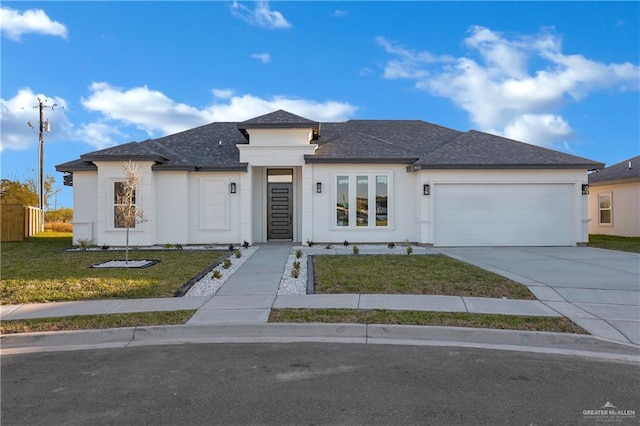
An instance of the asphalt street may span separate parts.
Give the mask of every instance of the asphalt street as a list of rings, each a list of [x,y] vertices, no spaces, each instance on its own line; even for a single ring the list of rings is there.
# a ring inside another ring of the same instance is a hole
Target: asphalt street
[[[637,363],[597,360],[572,356],[489,350],[476,348],[315,343],[253,344],[194,344],[150,346],[10,355],[1,358],[2,425],[193,424],[373,424],[396,425],[419,424],[495,424],[598,424],[594,411],[606,406],[626,411],[627,416],[603,418],[621,424],[638,424],[640,410],[640,367]]]

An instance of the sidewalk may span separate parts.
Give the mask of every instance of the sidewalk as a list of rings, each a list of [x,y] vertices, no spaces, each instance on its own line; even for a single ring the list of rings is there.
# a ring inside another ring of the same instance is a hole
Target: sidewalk
[[[471,297],[416,295],[377,295],[365,294],[277,296],[277,292],[287,260],[293,249],[293,243],[272,243],[262,246],[231,276],[214,296],[93,301],[45,303],[0,306],[0,320],[9,320],[99,314],[181,310],[190,309],[198,310],[186,324],[190,326],[267,324],[270,308],[327,308],[408,310],[474,313],[556,317],[565,316],[587,329],[592,335],[619,342],[639,344],[617,333],[612,333],[604,320],[594,318],[587,325],[576,308],[576,318],[570,309],[557,310],[549,301],[498,299]]]

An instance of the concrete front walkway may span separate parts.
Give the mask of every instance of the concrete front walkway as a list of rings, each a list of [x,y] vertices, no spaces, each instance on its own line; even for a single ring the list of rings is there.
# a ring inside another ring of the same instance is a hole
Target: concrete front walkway
[[[262,246],[244,262],[240,268],[227,280],[214,296],[200,308],[187,324],[257,323],[267,323],[270,310],[275,300],[278,288],[284,271],[285,265],[291,251],[292,243],[269,243],[268,246]]]
[[[457,248],[439,249],[440,252],[504,276],[526,285],[540,301],[550,308],[562,314],[594,335],[619,341],[640,344],[640,254],[584,247],[525,247],[521,248]]]

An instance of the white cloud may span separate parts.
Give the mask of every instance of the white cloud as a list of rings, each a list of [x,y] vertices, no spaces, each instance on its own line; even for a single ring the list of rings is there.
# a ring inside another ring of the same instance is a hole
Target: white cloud
[[[39,119],[39,98],[46,107],[43,112],[44,119],[49,121],[51,128],[50,132],[44,134],[45,143],[58,141],[66,139],[73,133],[73,127],[66,115],[66,101],[59,97],[50,97],[43,94],[35,94],[28,87],[20,90],[12,99],[0,99],[0,126],[2,130],[2,137],[0,143],[0,152],[6,149],[15,150],[24,150],[36,145],[38,141]],[[32,128],[28,125],[30,121]]]
[[[379,46],[383,47],[386,52],[399,57],[399,59],[389,60],[386,64],[384,70],[384,77],[388,79],[421,79],[425,78],[430,74],[425,66],[435,63],[448,63],[454,61],[454,58],[450,56],[435,56],[428,52],[414,52],[406,49],[400,45],[390,41],[383,37],[377,37],[376,42]]]
[[[340,9],[336,9],[332,14],[333,17],[337,18],[341,18],[348,15],[350,13],[346,10]]]
[[[640,66],[630,63],[614,64],[603,64],[578,55],[567,55],[562,52],[562,42],[560,37],[547,30],[533,36],[515,36],[508,38],[502,34],[480,26],[475,26],[469,29],[469,36],[463,41],[470,54],[458,58],[450,64],[446,56],[436,57],[427,52],[414,53],[379,37],[377,41],[387,52],[395,57],[387,61],[383,74],[384,78],[393,79],[401,78],[415,80],[416,87],[437,96],[448,98],[469,113],[471,119],[481,130],[490,131],[520,140],[544,146],[550,146],[569,138],[573,132],[568,122],[557,113],[568,100],[580,101],[591,93],[602,90],[640,90]],[[540,66],[532,70],[534,62]]]
[[[549,146],[549,140],[557,143],[564,142],[572,136],[574,132],[570,125],[562,117],[551,114],[524,114],[517,117],[504,128],[503,135],[508,138],[527,142],[533,144],[543,146]]]
[[[251,57],[255,59],[259,60],[264,63],[268,63],[271,61],[271,57],[269,53],[260,53],[256,54],[252,54]]]
[[[254,9],[253,10],[245,6],[237,1],[233,1],[231,8],[231,13],[235,16],[243,20],[251,25],[269,29],[286,28],[292,27],[291,25],[283,16],[280,12],[271,10],[268,1],[257,1]]]
[[[214,100],[212,104],[203,108],[199,108],[176,102],[160,92],[152,90],[145,86],[128,89],[117,88],[103,82],[92,84],[90,88],[92,93],[82,101],[83,106],[91,111],[100,113],[102,117],[97,123],[83,124],[80,130],[81,140],[96,146],[101,147],[124,142],[115,139],[127,134],[123,129],[127,126],[133,126],[147,133],[150,138],[178,132],[216,121],[241,121],[280,109],[285,109],[295,114],[319,121],[343,121],[354,115],[356,108],[348,103],[330,100],[322,102],[281,96],[265,99],[250,95],[235,95],[232,89],[212,89]]]
[[[57,36],[67,39],[68,34],[66,26],[56,21],[50,19],[43,10],[37,9],[27,10],[23,12],[5,7],[0,7],[0,29],[3,35],[5,35],[10,39],[18,42],[23,34],[32,33]]]
[[[131,127],[145,132],[148,137],[157,137],[178,132],[216,121],[242,121],[280,109],[284,109],[301,116],[318,121],[344,121],[355,115],[356,107],[344,102],[330,100],[320,101],[283,96],[276,96],[267,99],[248,94],[235,96],[233,89],[212,89],[212,104],[200,108],[177,102],[160,92],[144,86],[127,89],[118,88],[104,82],[91,84],[89,96],[80,100],[85,109],[98,114],[98,119],[79,124],[76,131],[66,115],[67,103],[63,98],[35,94],[29,89],[21,89],[14,98],[8,100],[0,99],[0,114],[2,133],[1,149],[22,150],[37,144],[38,134],[27,125],[30,120],[37,130],[38,116],[38,98],[45,100],[47,105],[58,104],[56,110],[46,109],[45,116],[51,123],[51,132],[45,135],[45,142],[68,141],[80,141],[99,149],[133,140],[131,134],[135,134]]]
[[[235,92],[231,89],[213,89],[212,92],[214,96],[214,97],[222,99],[227,99],[232,97],[234,93]]]

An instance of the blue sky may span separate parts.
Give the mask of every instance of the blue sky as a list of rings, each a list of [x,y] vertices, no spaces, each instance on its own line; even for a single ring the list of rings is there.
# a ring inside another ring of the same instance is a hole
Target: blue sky
[[[216,121],[242,121],[280,108],[317,121],[341,121],[351,119],[419,119],[460,130],[477,129],[612,164],[640,153],[639,97],[640,83],[640,2],[286,2],[153,2],[47,2],[3,1],[0,7],[1,49],[1,133],[2,178],[22,179],[38,168],[37,134],[26,123],[38,124],[38,97],[51,107],[44,111],[52,130],[45,135],[45,173],[55,176],[62,188],[62,174],[55,172],[55,165],[107,146],[157,137]],[[66,186],[58,193],[57,206],[72,206],[72,190]]]

